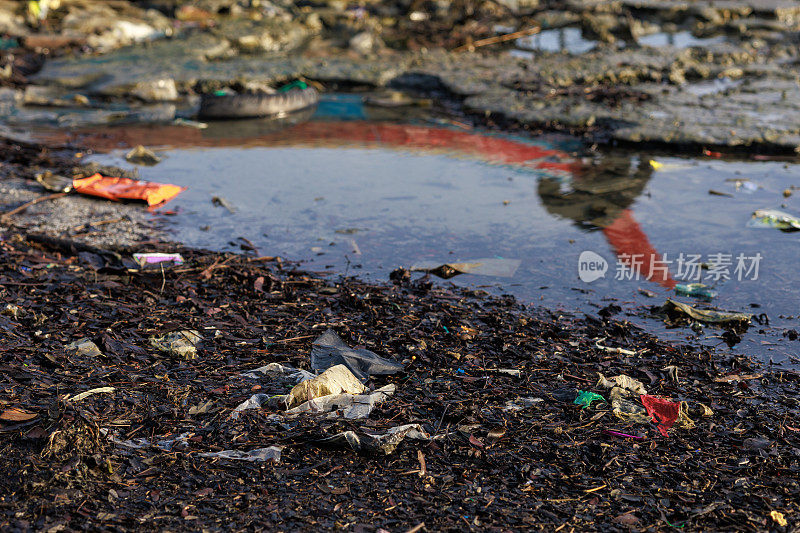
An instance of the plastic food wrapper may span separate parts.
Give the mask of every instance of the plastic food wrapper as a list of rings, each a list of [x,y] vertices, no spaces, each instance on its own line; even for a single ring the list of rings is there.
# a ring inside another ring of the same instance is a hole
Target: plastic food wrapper
[[[598,372],[598,385],[607,388],[612,388],[616,387],[639,394],[647,394],[644,384],[640,381],[623,374],[615,376],[609,379],[604,376],[603,374]]]
[[[290,392],[287,399],[287,408],[295,407],[315,398],[345,393],[350,394],[362,394],[365,390],[364,386],[345,365],[335,365],[313,379],[300,382]]]
[[[420,440],[430,440],[431,438],[419,424],[408,424],[391,428],[382,433],[368,433],[364,431],[345,431],[328,438],[318,441],[322,444],[348,448],[354,451],[359,452],[391,454],[405,438]]]
[[[403,370],[404,366],[394,361],[383,358],[371,351],[364,349],[352,349],[343,342],[333,330],[329,329],[324,334],[314,341],[311,354],[311,368],[316,371],[323,371],[335,365],[343,364],[360,380],[364,382],[372,375],[379,375],[394,374]]]
[[[239,450],[226,450],[215,452],[198,453],[198,456],[208,458],[220,458],[232,460],[241,460],[253,462],[279,462],[281,457],[282,447],[276,446],[270,446],[268,447],[255,449],[247,452]]]
[[[642,395],[641,400],[652,420],[658,423],[658,428],[662,435],[668,436],[668,431],[674,424],[678,423],[684,427],[691,427],[695,424],[688,417],[686,413],[687,409],[685,402],[679,403],[649,395]]]
[[[360,419],[368,417],[376,405],[384,401],[394,393],[396,389],[395,384],[389,384],[370,393],[360,394],[352,394],[346,393],[329,395],[317,398],[313,398],[285,412],[285,416],[294,416],[306,413],[322,413],[329,412],[328,418],[337,418],[341,416],[346,419]]]
[[[138,265],[143,268],[149,265],[151,265],[170,262],[176,265],[181,265],[184,261],[183,257],[177,253],[136,253],[132,255]]]
[[[75,191],[83,194],[105,198],[116,201],[123,200],[137,200],[144,201],[150,206],[155,206],[169,201],[185,190],[185,188],[175,185],[133,180],[128,178],[107,177],[98,173],[85,178],[74,179],[72,183]]]

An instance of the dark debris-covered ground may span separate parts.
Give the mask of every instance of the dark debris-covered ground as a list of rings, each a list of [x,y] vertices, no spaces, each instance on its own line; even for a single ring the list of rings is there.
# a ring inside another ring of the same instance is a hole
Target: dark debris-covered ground
[[[794,530],[800,510],[800,413],[797,372],[768,373],[745,358],[665,344],[624,322],[592,317],[561,316],[427,279],[372,285],[350,279],[328,282],[280,260],[162,247],[185,254],[184,265],[150,272],[102,268],[113,255],[8,230],[0,243],[1,352],[0,368],[0,528],[4,530],[160,529],[179,530],[297,530],[406,531],[539,529],[553,531],[618,530]],[[242,377],[242,373],[274,361],[308,369],[312,341],[330,327],[348,343],[406,363],[405,373],[370,378],[371,389],[394,382],[398,391],[361,421],[310,414],[275,422],[273,408],[244,411],[236,420],[229,418],[234,407],[256,392],[276,393],[275,381]],[[599,371],[608,377],[623,373],[642,381],[650,394],[687,402],[694,428],[673,427],[664,438],[653,424],[630,424],[616,418],[606,402],[583,409],[570,401],[577,389],[608,393],[596,385]],[[319,440],[344,430],[379,429],[418,422],[434,440],[404,440],[391,455],[373,454],[320,445]],[[184,329],[198,330],[203,338],[197,358],[188,360],[157,351],[148,341],[151,336]],[[281,462],[255,463],[200,457],[203,452],[282,445]],[[110,442],[108,431],[123,439],[146,439],[153,443],[184,435],[183,446],[132,449]],[[83,337],[94,341],[103,355],[78,355],[65,346]],[[66,399],[101,386],[115,388],[77,400]],[[643,439],[617,438],[604,430],[621,431]]]

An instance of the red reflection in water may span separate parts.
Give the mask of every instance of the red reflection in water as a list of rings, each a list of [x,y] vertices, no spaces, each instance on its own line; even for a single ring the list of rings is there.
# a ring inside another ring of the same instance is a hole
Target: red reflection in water
[[[633,212],[626,208],[614,222],[602,230],[621,263],[649,280],[671,290],[676,284],[669,273],[668,264],[658,259],[660,256],[650,242],[647,236],[633,216]]]
[[[342,122],[310,121],[276,131],[251,134],[245,131],[244,122],[240,137],[236,136],[237,130],[229,124],[226,136],[214,136],[213,131],[180,126],[157,126],[139,125],[77,131],[68,136],[60,131],[45,136],[51,141],[64,142],[68,141],[91,147],[100,152],[139,145],[175,148],[187,147],[316,146],[326,147],[381,146],[389,148],[410,148],[416,151],[457,153],[493,163],[506,164],[541,170],[564,178],[573,179],[581,174],[582,164],[565,151],[502,137],[449,128],[370,121],[348,121]],[[629,209],[625,209],[603,232],[621,263],[653,282],[670,289],[676,286],[665,263],[655,258],[660,257]]]

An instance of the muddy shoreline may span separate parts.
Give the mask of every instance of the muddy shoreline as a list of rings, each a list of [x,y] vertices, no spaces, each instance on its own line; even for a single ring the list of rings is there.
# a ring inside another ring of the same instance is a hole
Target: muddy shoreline
[[[2,286],[6,309],[0,319],[7,336],[4,349],[1,447],[8,460],[3,463],[3,526],[12,529],[133,529],[157,527],[184,530],[227,528],[405,530],[424,524],[424,530],[465,529],[573,528],[599,530],[680,528],[693,531],[713,529],[782,530],[777,517],[795,521],[800,461],[797,432],[799,374],[794,372],[764,373],[747,358],[664,344],[627,323],[603,318],[578,318],[520,306],[509,298],[494,298],[395,276],[394,284],[370,285],[348,278],[332,284],[272,259],[159,247],[183,253],[186,264],[160,272],[96,270],[104,259],[73,251],[66,241],[43,240],[7,232],[2,243]],[[371,377],[370,390],[394,385],[396,392],[376,407],[367,420],[348,420],[322,413],[287,418],[276,406],[233,413],[233,408],[255,393],[280,394],[292,385],[275,377],[241,375],[272,362],[307,369],[311,342],[331,327],[350,345],[359,345],[406,365],[400,375]],[[598,372],[608,377],[624,374],[641,381],[648,393],[685,402],[689,421],[677,424],[664,437],[655,424],[613,413],[628,404],[595,403],[585,410],[572,402],[579,389],[598,392],[608,401],[609,390],[598,382]],[[324,441],[344,431],[375,433],[414,423],[432,440],[403,440],[388,454]],[[191,360],[157,350],[148,338],[184,329],[198,330],[203,340]],[[202,455],[232,449],[244,452],[271,446],[281,449],[278,463],[207,458]],[[66,347],[75,340],[93,343],[93,350]]]
[[[1,530],[227,530],[232,529],[392,531],[491,530],[712,530],[793,531],[800,515],[800,373],[766,368],[747,356],[664,342],[604,309],[595,316],[558,313],[396,271],[382,284],[345,277],[323,279],[284,259],[190,249],[171,242],[159,219],[141,207],[70,195],[46,200],[0,220],[0,324],[4,337],[0,388]],[[224,0],[97,3],[65,0],[43,18],[12,2],[0,2],[0,25],[5,35],[0,96],[0,182],[5,214],[45,194],[34,180],[36,173],[129,175],[124,170],[83,163],[88,144],[41,144],[23,139],[54,126],[69,135],[111,125],[180,125],[193,118],[200,94],[222,88],[260,91],[300,77],[324,90],[377,91],[389,88],[429,100],[440,116],[503,131],[573,133],[587,145],[658,147],[666,152],[795,155],[800,147],[799,9],[780,0],[687,3],[662,0],[536,2],[528,0],[459,3],[450,10],[424,3],[313,4]],[[330,327],[345,344],[393,360],[403,371],[366,378],[362,394],[391,390],[365,417],[348,416],[343,406],[291,415],[278,400],[295,386],[291,372],[257,370],[271,363],[309,372],[315,341]],[[566,50],[520,54],[512,43],[482,46],[482,41],[533,27],[549,31],[577,27],[594,48],[576,55]],[[185,263],[146,271],[131,262],[133,252],[181,252]],[[724,38],[701,46],[639,46],[644,36],[690,32],[693,39]],[[661,398],[677,419],[671,427],[644,407]],[[162,346],[170,335],[200,340],[178,350]],[[238,409],[250,400],[259,408]]]

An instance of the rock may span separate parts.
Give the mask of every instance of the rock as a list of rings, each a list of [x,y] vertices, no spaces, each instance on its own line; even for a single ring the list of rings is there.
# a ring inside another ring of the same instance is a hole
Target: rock
[[[177,87],[174,79],[168,78],[157,80],[137,82],[129,94],[136,97],[143,101],[148,102],[173,101],[179,98]]]
[[[139,145],[127,153],[125,157],[127,161],[136,164],[148,166],[154,166],[162,160],[155,153],[141,145]]]
[[[87,338],[84,338],[69,344],[64,348],[70,355],[74,355],[90,357],[103,357],[102,353],[96,344]]]
[[[349,41],[349,47],[350,49],[362,54],[369,54],[378,50],[384,46],[382,39],[373,33],[368,31],[364,31],[356,34]]]
[[[177,356],[187,360],[195,359],[197,356],[197,345],[202,339],[201,335],[196,330],[183,330],[156,337],[151,337],[150,344],[159,350],[174,356]]]

